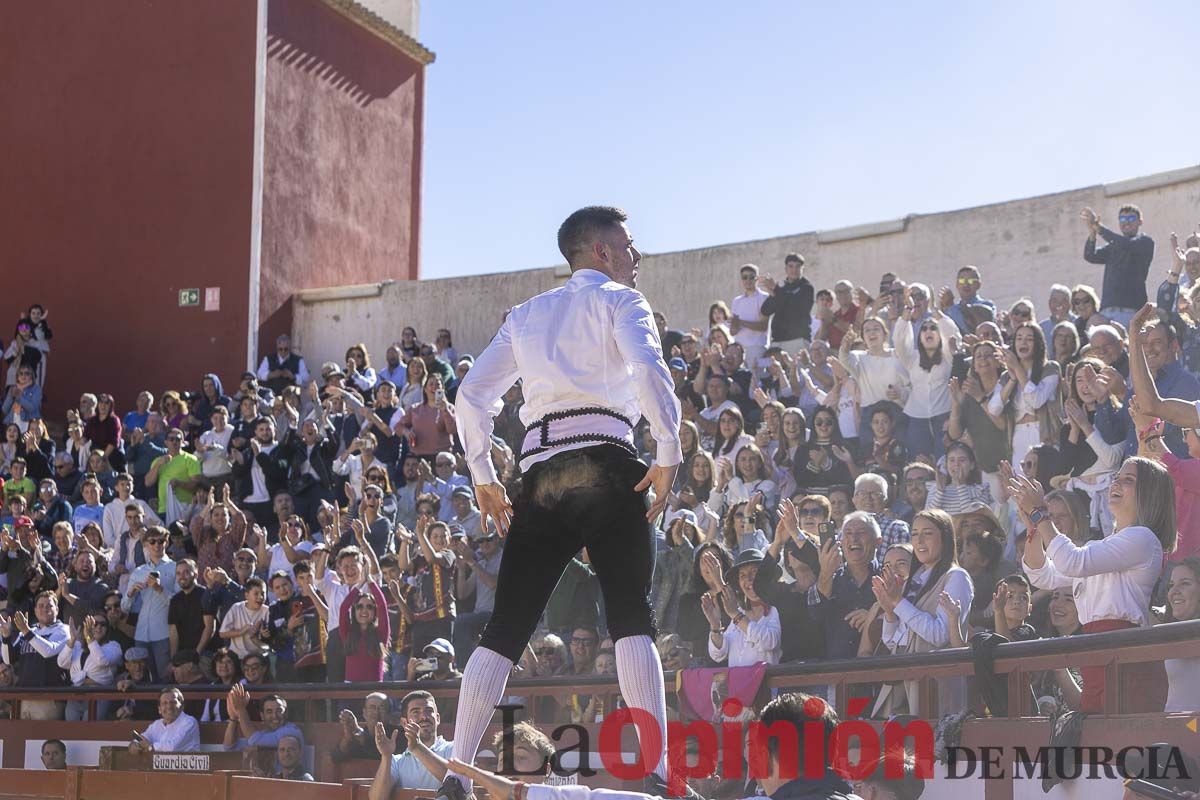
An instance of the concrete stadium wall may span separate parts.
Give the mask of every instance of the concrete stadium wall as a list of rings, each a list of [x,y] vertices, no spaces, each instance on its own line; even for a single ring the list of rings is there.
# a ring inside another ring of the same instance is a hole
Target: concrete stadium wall
[[[714,299],[730,300],[739,290],[736,271],[741,264],[754,263],[780,277],[787,252],[799,251],[807,258],[806,275],[819,289],[845,277],[875,293],[881,273],[891,270],[907,281],[919,280],[937,287],[951,284],[959,267],[973,263],[983,270],[983,295],[1005,305],[1028,294],[1042,315],[1048,288],[1052,282],[1101,284],[1102,269],[1081,259],[1087,229],[1077,215],[1084,206],[1093,206],[1114,229],[1117,207],[1127,203],[1140,205],[1146,220],[1144,230],[1156,240],[1156,253],[1148,283],[1151,298],[1170,262],[1168,235],[1173,230],[1185,236],[1200,220],[1200,166],[1126,181],[978,207],[830,231],[816,232],[644,256],[638,286],[676,329],[702,325]],[[405,325],[413,325],[423,339],[432,341],[436,327],[450,327],[459,353],[477,353],[486,345],[509,307],[564,281],[569,273],[563,266],[508,273],[300,292],[296,295],[293,335],[310,363],[326,360],[342,361],[348,344],[364,341],[377,360]]]

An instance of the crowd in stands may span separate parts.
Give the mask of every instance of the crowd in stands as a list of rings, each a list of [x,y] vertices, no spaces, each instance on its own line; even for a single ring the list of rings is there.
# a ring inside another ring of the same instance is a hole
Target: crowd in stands
[[[875,292],[843,280],[818,290],[805,276],[803,255],[788,254],[779,279],[748,263],[736,271],[739,295],[710,305],[706,327],[678,330],[656,312],[663,352],[681,404],[684,460],[659,530],[653,598],[665,667],[791,663],[935,651],[993,637],[1014,640],[1119,630],[1200,618],[1200,234],[1172,240],[1165,259],[1142,229],[1141,210],[1125,205],[1113,230],[1087,208],[1081,258],[1095,265],[1096,288],[1054,284],[1003,309],[987,298],[986,268],[964,265],[946,287],[884,273]],[[197,365],[198,384],[118,402],[110,393],[84,394],[62,422],[43,419],[42,402],[52,335],[45,310],[35,305],[22,317],[8,349],[0,464],[4,499],[0,578],[7,610],[0,618],[0,686],[180,686],[158,700],[100,703],[103,718],[157,720],[145,738],[192,736],[176,719],[227,723],[226,745],[259,739],[279,746],[288,704],[279,696],[249,699],[255,684],[454,680],[475,646],[492,609],[504,541],[480,517],[458,437],[453,403],[473,356],[458,353],[447,329],[428,344],[408,327],[376,363],[364,342],[347,347],[344,361],[311,368],[283,335],[254,372],[223,378]],[[599,585],[582,550],[567,568],[517,671],[526,676],[614,674],[614,644],[606,635]],[[1200,662],[1173,659],[1128,672],[1127,710],[1200,710]],[[1031,686],[1042,712],[1103,709],[1103,667],[1038,675]],[[495,419],[492,459],[512,497],[521,478],[515,456],[525,432],[518,384]],[[539,700],[538,721],[593,722],[622,702],[618,693],[580,693],[565,701]],[[367,698],[364,730],[351,711],[342,712],[346,751],[383,753],[371,727],[390,718]],[[872,687],[877,715],[917,711],[919,686],[911,681]],[[27,718],[85,718],[86,703],[21,702]],[[939,709],[952,712],[979,702],[964,681],[939,681]],[[225,702],[186,700],[191,684],[229,686]],[[1164,278],[1147,312],[1145,286],[1154,266]],[[655,458],[653,438],[639,428],[636,443],[648,463]]]

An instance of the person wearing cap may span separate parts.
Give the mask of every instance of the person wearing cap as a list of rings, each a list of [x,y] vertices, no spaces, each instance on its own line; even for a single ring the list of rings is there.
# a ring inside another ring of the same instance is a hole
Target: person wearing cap
[[[814,300],[814,286],[803,276],[804,258],[798,253],[789,253],[785,258],[785,281],[779,284],[770,274],[758,277],[757,286],[768,294],[761,307],[762,316],[770,317],[770,336],[772,343],[790,354],[808,347],[811,325],[811,313]]]
[[[707,594],[701,597],[702,610],[710,626],[708,645],[709,657],[716,663],[726,662],[729,667],[747,666],[759,663],[776,664],[780,662],[782,633],[779,612],[761,599],[754,587],[754,581],[764,556],[762,551],[752,548],[741,551],[731,568],[723,576],[725,582],[717,601]],[[732,621],[722,630],[722,619],[718,601]],[[716,556],[706,552],[702,557],[716,560]]]
[[[422,651],[424,659],[437,661],[432,670],[423,670],[416,660],[410,660],[410,666],[414,671],[414,676],[409,680],[454,680],[461,679],[462,675],[455,667],[455,650],[450,641],[444,638],[437,638],[430,642]]]
[[[473,542],[465,535],[458,539],[452,534],[452,543],[461,561],[457,577],[457,596],[460,601],[474,597],[474,607],[472,611],[458,614],[454,624],[453,637],[456,650],[465,664],[475,647],[480,634],[490,619],[494,608],[497,582],[503,552],[498,534],[492,530],[478,536]]]
[[[57,589],[57,576],[44,559],[43,543],[31,518],[19,513],[12,520],[13,531],[11,535],[7,530],[0,531],[0,571],[6,575],[9,595],[9,607],[13,609],[19,602],[29,599],[24,590],[35,571],[40,575],[41,589]]]
[[[666,707],[661,664],[653,645],[656,632],[649,597],[654,557],[650,525],[664,510],[682,457],[679,435],[681,413],[648,301],[635,288],[640,258],[620,209],[595,206],[577,210],[559,228],[558,243],[573,272],[568,282],[513,308],[460,387],[457,400],[458,429],[482,514],[508,536],[494,614],[466,668],[456,723],[455,757],[472,761],[509,677],[567,564],[585,545],[604,590],[609,632],[614,637],[622,694],[630,706],[650,713],[661,731],[666,731]],[[521,417],[529,426],[518,460],[524,474],[521,496],[511,501],[492,464],[492,420],[499,400],[520,376],[526,401]],[[638,460],[632,431],[637,417],[646,417],[657,445],[657,463],[648,468]],[[464,796],[469,784],[449,773],[438,795],[456,800]],[[649,756],[658,781],[666,781],[665,734],[658,755]]]
[[[136,644],[147,649],[153,655],[156,676],[165,676],[169,663],[170,647],[169,614],[170,600],[177,591],[175,562],[166,555],[167,530],[158,526],[148,528],[142,538],[145,561],[131,572],[121,607],[127,612],[138,615],[135,639]]]
[[[456,380],[459,384],[464,379],[474,363],[474,358],[468,355],[460,358],[454,365],[454,371]]]
[[[693,385],[693,376],[689,378],[689,368],[687,363],[681,356],[674,356],[667,363],[673,380],[676,397],[680,400],[682,408],[690,404],[693,409],[700,409],[704,407],[704,399],[696,390]]]
[[[475,506],[475,496],[474,491],[469,485],[456,487],[451,491],[451,505],[455,514],[449,522],[460,526],[471,541],[475,541],[483,535],[480,512]]]
[[[124,671],[116,676],[116,689],[120,692],[138,691],[154,683],[151,673],[151,657],[149,651],[143,647],[135,646],[126,650],[124,654]],[[157,708],[155,701],[146,699],[129,699],[117,706],[114,717],[117,721],[132,720],[152,720],[156,718]]]

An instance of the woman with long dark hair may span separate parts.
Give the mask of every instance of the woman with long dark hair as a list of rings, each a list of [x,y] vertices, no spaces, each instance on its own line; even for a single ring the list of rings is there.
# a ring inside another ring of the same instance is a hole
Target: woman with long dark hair
[[[988,411],[996,417],[1011,409],[1013,424],[1011,449],[1014,455],[1023,454],[1038,444],[1057,442],[1061,421],[1058,405],[1058,395],[1060,374],[1058,365],[1047,359],[1044,335],[1040,327],[1030,322],[1016,326],[1012,347],[1001,350],[1008,371],[989,401]]]
[[[1010,421],[1006,415],[992,416],[987,409],[989,399],[1003,374],[1003,367],[998,346],[991,342],[982,341],[975,344],[971,351],[972,355],[971,364],[966,379],[960,382],[957,378],[950,378],[952,405],[949,421],[949,434],[952,440],[960,440],[969,435],[978,466],[993,498],[1000,498],[999,463],[1012,460]]]
[[[345,657],[345,680],[349,682],[366,681],[376,682],[384,680],[386,651],[390,640],[390,619],[386,611],[388,602],[374,579],[368,579],[366,591],[356,587],[351,590],[342,606],[338,631],[342,638]]]
[[[223,646],[214,653],[212,664],[217,683],[230,690],[235,684],[243,683],[243,677],[240,657],[232,650]],[[203,712],[200,717],[201,722],[219,722],[228,720],[226,703],[224,697],[218,697],[205,700]]]
[[[962,609],[970,609],[974,596],[974,587],[966,570],[958,565],[953,522],[949,514],[940,510],[926,510],[915,513],[911,528],[912,544],[916,561],[907,580],[901,580],[898,575],[872,578],[872,589],[884,615],[883,640],[893,652],[914,653],[931,652],[951,646],[951,617],[940,601],[942,594],[946,594]],[[938,681],[939,709],[947,712],[966,708],[966,683],[960,677]],[[909,713],[916,713],[919,707],[918,680],[909,680],[903,686]],[[965,619],[957,620],[957,636],[966,639]],[[892,711],[898,711],[897,697],[890,699]]]
[[[920,318],[918,310],[910,305],[897,321],[893,330],[893,339],[897,356],[907,370],[912,386],[903,408],[907,419],[906,444],[909,457],[913,459],[925,454],[939,460],[943,454],[943,428],[950,415],[952,402],[949,388],[954,350],[953,340],[960,337],[956,324],[938,309],[930,307],[930,317]],[[914,341],[913,322],[919,322],[919,329]]]
[[[733,564],[733,556],[717,541],[708,541],[696,548],[693,560],[689,590],[679,598],[678,633],[684,640],[689,642],[693,653],[707,664],[712,663],[707,657],[707,640],[711,629],[702,611],[701,596],[710,595],[714,601],[722,590],[724,583],[723,575]],[[705,559],[704,554],[712,552],[716,561],[715,568],[711,559]],[[728,616],[722,616],[722,628],[728,621]]]
[[[841,434],[836,411],[828,406],[818,406],[812,415],[809,439],[802,451],[797,453],[792,469],[796,487],[812,494],[827,494],[831,486],[842,484],[852,484],[859,471],[846,441]]]
[[[1041,485],[1016,474],[1008,480],[1009,488],[1030,533],[1023,557],[1024,570],[1035,586],[1045,589],[1072,588],[1084,632],[1093,633],[1148,626],[1150,619],[1150,597],[1162,571],[1163,556],[1176,548],[1175,486],[1166,468],[1157,462],[1137,456],[1126,460],[1109,488],[1109,505],[1114,521],[1113,535],[1078,546],[1060,531],[1050,515]],[[1125,666],[1121,672],[1123,708],[1119,712],[1157,711],[1164,706],[1166,682],[1161,661]],[[1084,667],[1081,711],[1104,713],[1104,666]]]
[[[735,406],[722,411],[718,418],[717,434],[715,440],[713,455],[716,460],[726,459],[732,465],[742,447],[753,443],[753,438],[746,433],[743,413]]]
[[[683,485],[687,477],[686,465],[690,463],[693,457],[700,449],[700,434],[697,425],[689,420],[681,420],[679,433],[682,452],[681,464],[685,465],[677,473],[673,489],[676,493]]]
[[[1171,566],[1166,587],[1166,623],[1200,619],[1200,557],[1190,556]],[[1164,711],[1194,713],[1200,706],[1200,657],[1165,659],[1164,664],[1168,678],[1168,694]]]

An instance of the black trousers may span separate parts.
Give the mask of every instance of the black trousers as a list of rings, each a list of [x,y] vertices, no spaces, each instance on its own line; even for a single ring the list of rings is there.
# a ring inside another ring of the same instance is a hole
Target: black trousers
[[[517,662],[529,640],[567,564],[585,546],[603,593],[609,632],[614,641],[627,636],[656,634],[650,595],[655,553],[652,527],[646,519],[647,496],[632,489],[647,473],[646,465],[616,445],[605,444],[561,453],[531,467],[524,477],[520,496],[514,502],[514,514],[501,562],[493,614],[479,644]]]

